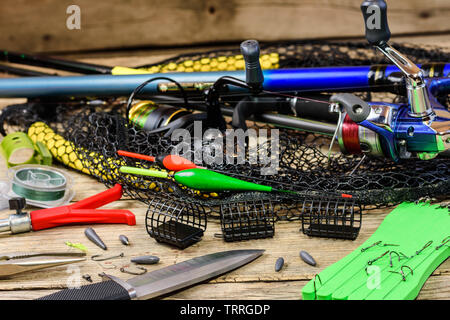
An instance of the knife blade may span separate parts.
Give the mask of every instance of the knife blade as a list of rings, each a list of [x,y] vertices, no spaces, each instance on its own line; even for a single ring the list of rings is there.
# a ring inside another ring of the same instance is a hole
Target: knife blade
[[[256,259],[262,255],[265,250],[232,250],[210,254],[192,259],[142,275],[134,277],[126,281],[120,279],[109,275],[103,275],[109,280],[101,282],[83,286],[79,288],[67,289],[39,298],[38,300],[125,300],[136,299],[143,300],[153,298],[173,292],[218,276],[238,268]]]

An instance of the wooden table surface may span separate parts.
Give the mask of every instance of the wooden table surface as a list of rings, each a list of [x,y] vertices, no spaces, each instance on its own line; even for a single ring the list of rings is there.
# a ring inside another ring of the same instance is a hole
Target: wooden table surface
[[[230,243],[226,243],[213,235],[220,232],[220,224],[214,220],[208,221],[208,227],[202,240],[183,251],[157,242],[148,235],[145,229],[145,221],[146,205],[137,201],[124,199],[108,205],[104,208],[130,209],[136,216],[137,226],[117,225],[98,225],[92,226],[108,246],[108,251],[103,251],[88,240],[84,234],[85,226],[60,227],[52,229],[15,235],[0,235],[0,252],[62,250],[69,250],[64,242],[83,243],[88,249],[88,260],[68,266],[62,266],[25,273],[6,280],[0,280],[0,299],[34,299],[67,287],[68,283],[74,279],[80,280],[81,285],[88,284],[84,279],[80,279],[81,275],[90,274],[94,282],[100,281],[99,273],[104,272],[125,279],[133,276],[119,272],[120,267],[128,265],[131,257],[143,255],[155,255],[161,258],[160,264],[147,267],[150,271],[195,257],[219,251],[238,249],[266,249],[265,254],[257,260],[237,270],[220,277],[208,283],[198,285],[165,298],[166,299],[301,299],[301,289],[313,276],[344,257],[366,241],[392,209],[372,211],[364,214],[360,234],[355,241],[314,238],[308,237],[299,232],[300,222],[277,222],[274,238]],[[92,55],[83,59],[90,62],[113,65],[120,64],[130,66],[154,62],[168,57],[177,52],[140,52],[130,57],[129,53]],[[418,299],[450,299],[450,262],[448,258],[430,277],[419,294]],[[104,190],[104,186],[91,177],[63,168],[73,176],[76,195],[73,201],[77,201]],[[124,257],[102,263],[90,260],[90,256],[96,254],[115,255],[124,252]],[[299,257],[300,250],[307,250],[316,260],[318,264],[315,268],[305,264]],[[286,265],[281,272],[274,272],[274,265],[277,257],[284,257]],[[120,243],[117,237],[123,233],[130,239],[131,245],[126,247]],[[2,99],[0,103],[2,107],[21,100],[17,99]],[[437,35],[434,39],[426,38],[427,43],[443,43]],[[5,218],[12,212],[3,209],[0,213],[0,218]],[[6,175],[6,170],[3,165],[0,170],[0,178]]]

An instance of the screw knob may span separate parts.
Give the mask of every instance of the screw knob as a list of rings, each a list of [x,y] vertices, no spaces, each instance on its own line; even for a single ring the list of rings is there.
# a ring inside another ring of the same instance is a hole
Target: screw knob
[[[364,18],[366,38],[368,42],[372,45],[377,46],[382,46],[388,42],[390,38],[391,34],[388,24],[387,13],[387,3],[383,0],[365,0],[361,5],[361,10]]]
[[[25,207],[26,203],[26,202],[25,198],[21,197],[14,197],[16,198],[11,198],[9,201],[9,208],[12,210],[16,210],[17,214],[18,214],[22,213],[22,209]]]
[[[264,81],[264,78],[262,70],[259,59],[260,57],[260,50],[258,41],[254,40],[246,40],[240,44],[240,49],[245,61],[246,79],[246,83],[251,87],[255,89],[261,89]]]

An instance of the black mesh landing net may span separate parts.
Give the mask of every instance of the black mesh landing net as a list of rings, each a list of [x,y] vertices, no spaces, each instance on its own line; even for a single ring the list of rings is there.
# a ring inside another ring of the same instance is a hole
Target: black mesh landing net
[[[26,130],[37,121],[43,121],[53,130],[72,143],[76,157],[67,156],[70,167],[79,169],[80,160],[85,171],[107,185],[120,183],[129,197],[149,204],[147,215],[147,229],[150,235],[159,241],[168,242],[182,248],[198,241],[206,228],[206,218],[220,218],[224,240],[231,241],[269,237],[273,236],[276,220],[302,220],[304,232],[309,235],[351,239],[356,238],[361,224],[361,210],[384,207],[407,201],[414,201],[424,197],[447,197],[450,193],[450,161],[446,157],[426,161],[416,160],[404,160],[399,163],[384,159],[344,155],[334,151],[328,160],[327,151],[331,138],[293,130],[280,129],[280,158],[278,175],[261,175],[262,165],[252,164],[247,160],[241,164],[211,165],[207,168],[241,179],[297,192],[298,194],[281,193],[239,192],[203,193],[182,187],[171,180],[121,174],[117,168],[123,165],[160,169],[156,164],[118,156],[116,152],[121,149],[146,155],[170,154],[174,146],[173,142],[159,134],[152,134],[127,124],[125,117],[125,103],[123,99],[115,99],[101,104],[90,102],[52,103],[39,101],[9,108],[2,116],[8,132],[19,129]],[[364,43],[318,42],[296,42],[262,45],[262,53],[279,53],[279,68],[357,65],[370,65],[387,62]],[[450,54],[437,48],[424,48],[396,44],[397,48],[418,63],[450,61]],[[197,54],[183,55],[161,63],[180,63],[184,61],[238,54],[234,49]],[[389,101],[396,101],[404,98],[392,94],[377,93],[366,95],[366,99]],[[270,126],[259,123],[252,123],[252,127],[258,130],[262,128],[270,130]],[[351,194],[354,198],[342,198],[340,194]]]

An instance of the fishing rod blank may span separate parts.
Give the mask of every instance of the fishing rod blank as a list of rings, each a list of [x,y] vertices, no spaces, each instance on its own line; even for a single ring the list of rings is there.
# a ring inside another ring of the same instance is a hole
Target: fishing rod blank
[[[51,74],[42,72],[28,69],[14,67],[7,65],[0,64],[0,73],[5,73],[5,74],[21,76],[26,77],[36,77],[53,76],[55,76]]]
[[[81,62],[55,58],[44,56],[34,55],[22,53],[13,52],[5,50],[1,50],[0,53],[0,60],[7,62],[49,68],[84,74],[111,74],[113,67]]]
[[[33,98],[37,97],[58,96],[127,96],[137,87],[150,79],[160,77],[170,78],[184,86],[194,83],[203,84],[212,84],[224,76],[237,78],[242,81],[246,80],[245,71],[218,71],[216,72],[169,73],[157,74],[114,75],[92,75],[82,76],[46,77],[31,79],[0,79],[0,97],[8,98],[17,97]],[[275,92],[313,92],[356,91],[372,91],[380,88],[371,84],[369,76],[372,66],[353,66],[351,67],[332,67],[310,68],[284,69],[264,70],[264,90]],[[172,92],[166,91],[168,80],[158,80],[148,84],[142,89],[141,94],[154,95],[168,94]],[[385,77],[400,70],[394,66],[387,66],[384,72]],[[233,93],[248,92],[244,89],[228,85],[228,92]]]

